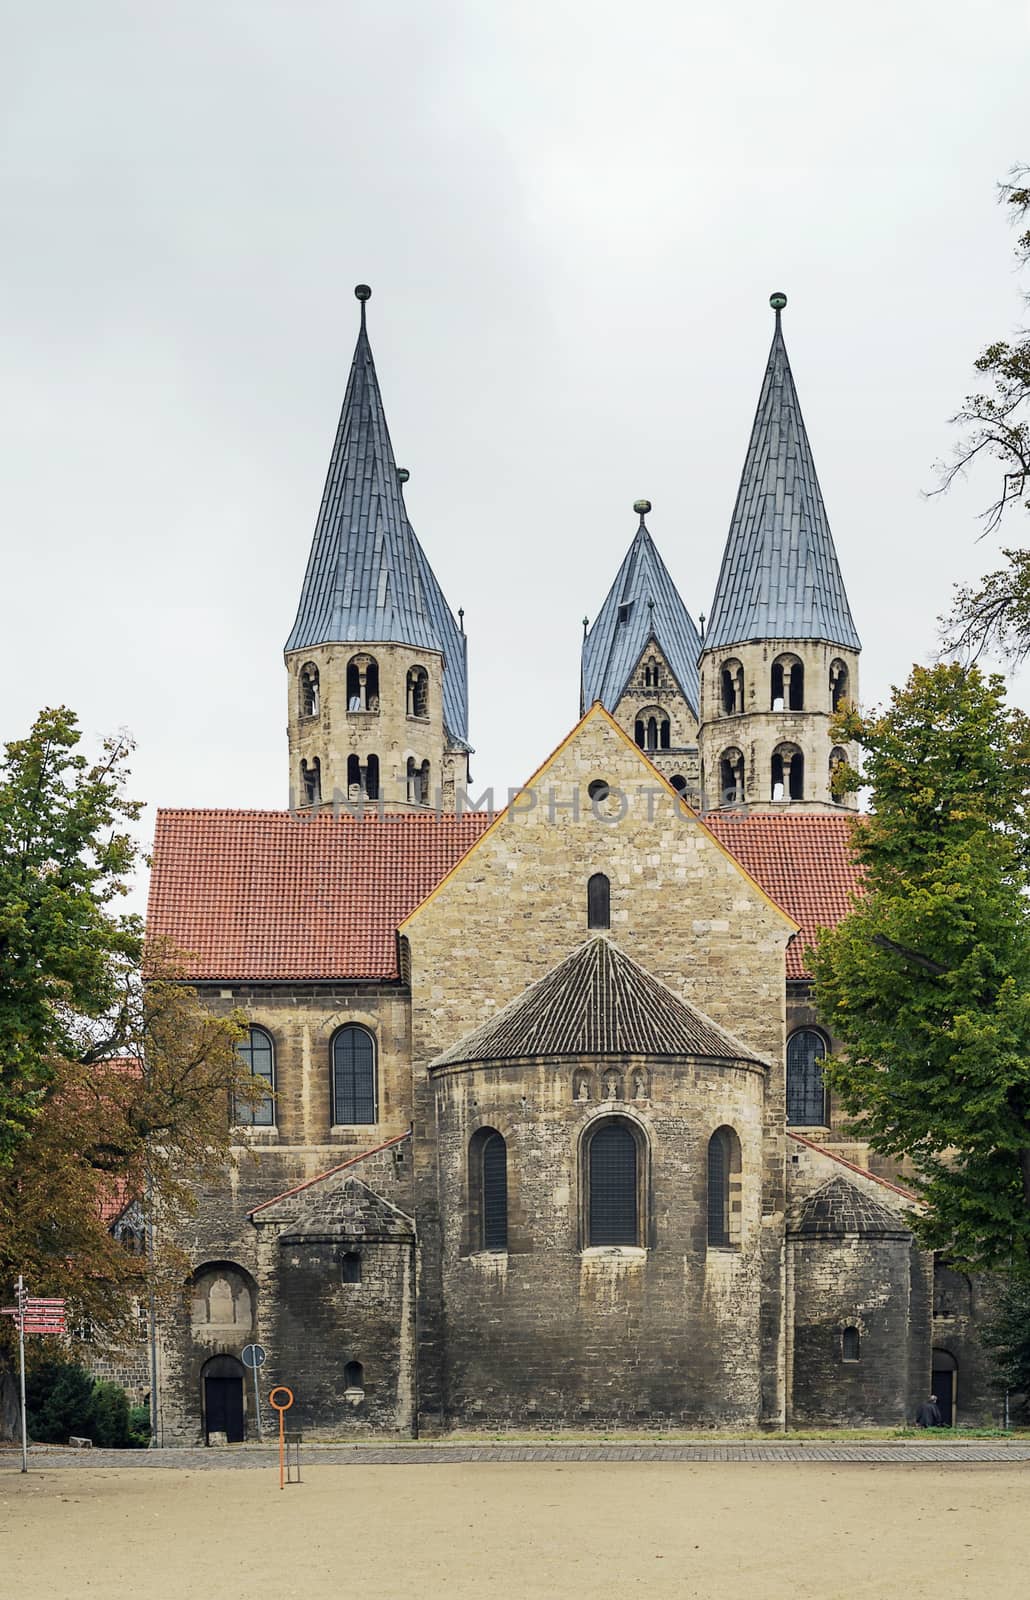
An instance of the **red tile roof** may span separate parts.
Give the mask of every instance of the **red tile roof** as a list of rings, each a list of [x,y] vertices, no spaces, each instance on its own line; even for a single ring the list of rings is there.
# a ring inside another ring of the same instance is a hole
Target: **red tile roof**
[[[807,813],[786,811],[781,813],[721,813],[705,816],[706,825],[776,903],[798,923],[801,930],[787,949],[787,978],[800,978],[807,975],[805,952],[820,927],[832,927],[849,911],[860,880],[859,869],[851,850],[852,816],[842,813]]]
[[[157,817],[148,912],[149,934],[166,938],[188,955],[187,972],[197,980],[268,982],[397,978],[396,929],[486,830],[490,818],[481,812],[456,818],[414,813],[354,818],[236,810],[162,810]],[[787,977],[804,976],[803,950],[820,926],[834,924],[847,910],[858,879],[849,847],[851,820],[845,815],[788,812],[709,815],[706,825],[802,930],[788,950]]]
[[[486,815],[469,813],[459,818],[414,813],[356,818],[232,810],[166,810],[158,811],[148,906],[148,931],[186,953],[188,976],[206,980],[269,981],[397,978],[396,932],[398,926],[481,835],[490,822]]]

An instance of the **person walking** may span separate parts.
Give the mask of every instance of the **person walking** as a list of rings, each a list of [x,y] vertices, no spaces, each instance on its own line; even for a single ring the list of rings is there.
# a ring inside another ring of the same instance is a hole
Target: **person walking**
[[[928,1399],[921,1403],[916,1414],[916,1425],[922,1428],[941,1427],[942,1423],[941,1413],[937,1403],[937,1398],[935,1394],[931,1394]]]

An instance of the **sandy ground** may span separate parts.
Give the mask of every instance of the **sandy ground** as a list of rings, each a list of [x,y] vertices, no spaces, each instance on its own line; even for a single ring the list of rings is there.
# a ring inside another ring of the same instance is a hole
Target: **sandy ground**
[[[0,1595],[5,1600],[56,1600],[85,1595],[153,1600],[350,1600],[463,1600],[467,1597],[585,1597],[614,1600],[637,1594],[681,1600],[864,1600],[1027,1596],[1030,1591],[1030,1466],[914,1466],[786,1463],[622,1464],[536,1464],[305,1468],[305,1482],[279,1491],[277,1471],[63,1470],[0,1474]]]

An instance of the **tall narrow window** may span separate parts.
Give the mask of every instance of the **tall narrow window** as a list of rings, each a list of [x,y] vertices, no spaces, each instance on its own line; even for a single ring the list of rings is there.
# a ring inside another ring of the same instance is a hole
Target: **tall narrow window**
[[[588,929],[606,929],[611,927],[610,906],[610,882],[606,874],[596,873],[589,878],[587,888],[587,897]]]
[[[270,1126],[274,1124],[274,1054],[271,1036],[259,1027],[251,1026],[246,1035],[237,1045],[237,1052],[252,1075],[268,1087],[257,1104],[237,1104],[234,1109],[234,1120],[237,1125]]]
[[[315,756],[310,764],[304,759],[301,763],[301,781],[305,804],[311,806],[320,804],[321,797],[320,774],[320,759]]]
[[[801,1029],[791,1035],[788,1041],[786,1102],[787,1122],[803,1126],[824,1126],[826,1122],[826,1098],[822,1065],[826,1052],[825,1040],[815,1029]]]
[[[485,1142],[482,1151],[482,1249],[487,1250],[506,1250],[508,1241],[506,1145],[503,1137],[494,1131]]]
[[[804,799],[804,755],[795,745],[783,744],[774,751],[771,763],[771,800],[776,801],[795,801]]]
[[[428,718],[429,696],[429,682],[427,670],[419,665],[409,669],[407,676],[407,715],[419,718]]]
[[[719,765],[720,775],[720,791],[718,805],[732,805],[741,804],[744,799],[744,757],[740,749],[730,748],[722,752]]]
[[[360,1253],[356,1251],[348,1251],[343,1254],[341,1261],[341,1281],[345,1283],[360,1283],[362,1278],[362,1259]]]
[[[369,799],[374,800],[379,799],[379,760],[377,755],[371,753],[367,759],[365,771],[365,781],[364,792]]]
[[[830,665],[829,674],[829,683],[831,703],[831,708],[835,713],[849,697],[849,676],[846,664],[839,659],[835,659]]]
[[[729,660],[722,665],[720,677],[722,715],[731,715],[741,713],[744,708],[744,689],[743,668],[739,661]]]
[[[355,1361],[350,1361],[344,1366],[344,1383],[347,1390],[364,1392],[364,1377],[362,1363]]]
[[[771,666],[771,708],[775,711],[789,710],[798,711],[804,708],[804,665],[797,656],[786,655],[778,658]]]
[[[636,1138],[624,1122],[606,1118],[594,1127],[586,1148],[588,1209],[587,1238],[590,1246],[638,1245],[640,1241],[640,1222],[638,1148]]]
[[[709,1140],[707,1156],[707,1237],[709,1247],[739,1248],[741,1241],[742,1210],[741,1169],[741,1148],[739,1139],[733,1127],[725,1126],[716,1130]]]
[[[379,712],[379,682],[378,665],[374,657],[364,655],[352,657],[347,667],[346,682],[347,712]]]
[[[376,1122],[375,1042],[371,1033],[362,1026],[348,1025],[337,1031],[332,1043],[333,1091],[333,1123],[337,1125],[369,1124]]]
[[[857,1362],[860,1358],[860,1333],[856,1327],[848,1327],[843,1330],[842,1337],[842,1359],[847,1362]]]
[[[302,667],[300,674],[300,716],[305,717],[312,717],[317,715],[319,710],[319,677],[318,668],[311,662]]]
[[[725,1142],[721,1130],[717,1130],[709,1140],[707,1170],[707,1210],[708,1242],[709,1246],[725,1246],[729,1244],[729,1206],[727,1160]]]

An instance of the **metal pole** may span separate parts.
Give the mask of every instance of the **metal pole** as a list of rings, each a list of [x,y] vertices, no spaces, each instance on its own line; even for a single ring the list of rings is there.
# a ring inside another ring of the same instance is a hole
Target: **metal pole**
[[[27,1431],[26,1408],[25,1347],[24,1338],[25,1294],[23,1276],[19,1273],[17,1293],[19,1312],[18,1320],[19,1330],[20,1388],[21,1416],[22,1473],[27,1473]]]
[[[263,1438],[260,1405],[260,1399],[258,1381],[258,1366],[255,1364],[252,1369],[255,1404],[255,1413],[258,1443],[262,1442]]]

